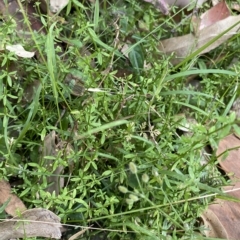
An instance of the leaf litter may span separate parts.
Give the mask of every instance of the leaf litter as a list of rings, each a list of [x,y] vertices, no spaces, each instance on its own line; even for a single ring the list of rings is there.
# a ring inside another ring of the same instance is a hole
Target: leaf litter
[[[0,240],[7,240],[15,238],[36,237],[40,237],[60,239],[62,234],[61,233],[61,227],[60,218],[58,217],[52,212],[46,209],[38,208],[30,209],[23,212],[18,216],[0,223],[0,230],[1,234],[0,236]]]
[[[9,200],[10,200],[6,207],[5,206],[5,210],[9,215],[14,216],[16,216],[18,212],[22,212],[26,210],[26,207],[22,201],[15,195],[11,193],[11,187],[9,183],[4,180],[1,180],[0,183],[0,206]]]
[[[222,1],[201,16],[201,18],[196,20],[198,24],[194,33],[179,37],[162,40],[159,45],[159,50],[166,54],[170,54],[174,53],[176,58],[172,60],[173,64],[178,64],[191,53],[199,50],[198,55],[206,53],[226,42],[229,38],[238,33],[240,25],[240,20],[239,16],[231,16],[228,6]],[[61,226],[59,217],[50,211],[45,209],[32,209],[26,210],[26,208],[20,199],[11,193],[10,185],[6,181],[0,180],[0,205],[9,202],[5,209],[6,212],[15,217],[0,224],[0,232],[5,234],[0,236],[0,240],[6,240],[10,238],[35,237],[35,236],[48,237],[59,239],[61,236]],[[205,230],[205,235],[209,237],[222,237],[228,239],[237,239],[240,234],[238,229],[239,223],[237,219],[240,219],[238,211],[239,207],[239,203],[230,203],[225,200],[217,200],[214,204],[210,206],[202,216],[205,225],[208,229]],[[63,141],[57,145],[56,142],[57,137],[55,131],[51,131],[44,139],[43,160],[50,156],[55,158],[57,154],[56,150],[58,145],[59,149],[69,148],[68,155],[72,148],[69,144]],[[226,173],[234,172],[234,180],[240,177],[237,159],[239,154],[237,149],[229,151],[228,157],[224,160],[220,160],[220,165]],[[57,195],[64,184],[63,180],[60,176],[64,169],[64,166],[60,166],[56,169],[52,169],[54,175],[48,178],[48,183],[53,185],[45,189],[51,193],[55,192]],[[155,5],[155,6],[165,14],[169,14],[169,6],[176,5],[184,8],[192,2],[188,1],[168,1],[167,4],[164,0],[156,1],[145,0]],[[240,144],[235,136],[231,135],[221,141],[217,150],[218,155],[225,151],[234,147],[238,148]],[[23,58],[33,57],[34,52],[26,52],[20,43],[19,45],[6,46],[8,50]],[[138,68],[143,68],[142,58],[138,52],[130,52],[130,55],[126,56],[130,59],[131,64]],[[50,2],[50,9],[52,13],[60,12],[69,2],[55,0]],[[17,2],[13,1],[8,7],[8,14],[13,15],[17,23],[23,17],[16,13]],[[81,96],[85,90],[82,81],[80,86],[73,86],[73,96]],[[18,31],[19,35],[29,39],[28,32],[23,31],[24,26],[18,23]],[[33,29],[44,33],[42,25],[39,21],[34,20]],[[240,188],[238,181],[234,186],[224,187],[226,191]],[[47,160],[45,167],[49,170],[53,164],[53,160]],[[74,239],[83,233],[88,229],[84,229],[69,239]],[[234,197],[240,199],[240,195],[237,191],[229,194]],[[66,80],[67,84],[76,77],[72,76]],[[201,6],[205,1],[198,1],[197,6]],[[5,6],[0,11],[6,15]],[[30,18],[33,13],[32,9],[28,12]],[[214,42],[208,46],[206,45],[214,38]],[[16,229],[14,229],[17,222],[20,226]],[[28,224],[24,224],[21,220],[26,220]],[[19,218],[15,213],[21,213]],[[206,49],[200,49],[205,45]],[[0,6],[4,6],[1,1]],[[218,39],[215,38],[222,34]]]
[[[231,16],[227,6],[224,1],[206,12],[202,16],[199,20],[194,19],[195,23],[194,22],[195,33],[190,33],[186,35],[171,38],[160,41],[159,48],[160,51],[168,55],[174,54],[174,58],[171,60],[174,65],[178,64],[184,59],[192,53],[197,52],[197,56],[208,52],[216,48],[227,41],[230,38],[238,33],[240,28],[240,16]]]
[[[240,231],[239,227],[240,221],[240,163],[240,140],[233,134],[232,134],[220,140],[216,153],[218,157],[219,164],[221,168],[227,175],[232,181],[232,185],[223,187],[223,192],[226,192],[230,197],[234,197],[238,201],[234,202],[229,200],[222,200],[221,198],[214,201],[204,212],[201,216],[205,228],[204,232],[207,237],[219,238],[223,238],[229,240],[238,240],[240,235]]]
[[[8,240],[14,238],[25,238],[26,236],[31,237],[49,237],[57,239],[61,239],[61,229],[60,218],[58,217],[52,212],[46,209],[39,208],[31,209],[27,210],[25,206],[21,200],[15,195],[11,193],[11,188],[9,183],[1,179],[0,184],[0,204],[3,204],[8,201],[5,211],[10,215],[14,217],[13,218],[0,222],[0,240]]]

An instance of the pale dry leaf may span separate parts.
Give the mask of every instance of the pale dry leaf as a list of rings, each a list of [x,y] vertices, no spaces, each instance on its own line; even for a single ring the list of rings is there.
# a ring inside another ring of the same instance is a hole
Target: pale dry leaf
[[[236,118],[239,119],[240,119],[240,98],[237,98],[234,102],[231,108],[231,111],[236,113]]]
[[[10,201],[6,207],[5,210],[8,214],[12,216],[16,216],[18,214],[16,213],[22,212],[26,210],[26,208],[22,201],[15,195],[11,193],[11,188],[9,183],[4,180],[1,180],[0,183],[0,205],[4,204],[6,202],[10,199]]]
[[[180,62],[190,54],[195,51],[202,47],[214,38],[218,36],[225,31],[231,27],[236,24],[232,29],[215,41],[210,45],[199,53],[199,55],[210,51],[225,42],[239,31],[240,25],[240,16],[230,16],[214,24],[199,31],[199,36],[192,34],[185,35],[180,37],[176,37],[164,40],[160,42],[159,49],[161,51],[168,55],[175,54],[175,58],[172,59],[172,64],[177,64]]]
[[[182,7],[180,8],[186,7],[193,4],[197,7],[200,7],[203,3],[207,1],[208,0],[145,0],[143,1],[148,2],[152,4],[165,15],[169,14],[169,9],[171,6],[175,6]]]
[[[203,3],[207,1],[208,0],[166,0],[166,2],[167,2],[169,6],[174,6],[185,7],[189,5],[193,4],[197,7],[200,7]]]
[[[68,4],[69,0],[50,0],[49,3],[50,7],[50,11],[53,13],[55,13],[59,12]]]
[[[233,10],[240,12],[240,4],[237,2],[231,2],[230,4],[230,8]]]
[[[6,48],[8,51],[15,53],[18,56],[24,58],[32,58],[35,54],[34,52],[30,52],[25,50],[22,45],[18,44],[14,45],[7,45]]]
[[[221,0],[213,0],[211,1],[213,6],[217,5],[220,1]]]
[[[61,237],[61,232],[60,228],[61,228],[60,218],[50,211],[46,209],[37,208],[35,209],[26,210],[26,211],[22,213],[20,217],[16,217],[12,219],[0,223],[0,240],[7,240],[13,238],[37,237],[42,237],[60,239]]]
[[[47,181],[49,185],[46,190],[47,191],[51,193],[53,193],[55,190],[55,194],[58,195],[60,191],[64,184],[64,178],[63,178],[59,176],[62,172],[64,168],[63,166],[59,165],[55,170],[54,168],[53,174],[47,178]],[[44,140],[43,157],[43,158],[49,156],[55,157],[56,155],[56,137],[57,139],[56,133],[54,130],[47,135],[46,136]],[[50,172],[53,167],[54,161],[46,158],[44,160],[44,165]]]

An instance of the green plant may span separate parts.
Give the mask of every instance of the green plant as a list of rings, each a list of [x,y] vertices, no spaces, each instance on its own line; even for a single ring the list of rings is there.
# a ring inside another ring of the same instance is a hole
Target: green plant
[[[227,182],[217,170],[214,153],[210,156],[206,165],[202,165],[203,149],[210,144],[216,148],[219,139],[228,134],[235,123],[235,114],[227,116],[237,89],[234,87],[238,70],[222,70],[221,62],[215,67],[207,69],[203,56],[193,67],[189,63],[190,57],[186,58],[178,67],[172,67],[169,63],[170,58],[162,57],[158,49],[159,39],[167,36],[174,23],[172,19],[157,18],[159,13],[152,6],[132,0],[111,3],[106,1],[83,5],[73,0],[61,14],[66,20],[65,25],[41,14],[41,20],[47,31],[46,35],[31,32],[33,41],[28,41],[17,36],[16,31],[9,22],[4,22],[0,25],[2,32],[7,29],[6,43],[21,42],[28,50],[37,49],[38,59],[23,59],[16,57],[13,53],[1,52],[0,98],[1,102],[0,137],[0,167],[2,177],[11,179],[13,176],[24,181],[16,187],[16,192],[29,208],[38,207],[49,208],[61,217],[63,223],[87,226],[91,223],[100,228],[113,230],[107,233],[109,239],[195,239],[199,231],[198,216],[214,198],[205,196],[221,193],[220,187]],[[65,184],[58,195],[47,191],[50,175],[63,179]],[[201,91],[186,87],[185,78],[197,73],[201,79],[202,87]],[[51,154],[46,139],[53,131],[57,136],[51,138],[55,154]],[[180,133],[179,128],[188,126],[190,135]],[[236,48],[235,40],[230,43],[228,52]],[[189,118],[194,118],[197,123],[189,127]],[[124,55],[121,49],[125,43],[128,47]],[[56,174],[56,170],[61,166],[63,170]],[[185,115],[179,118],[179,114]]]

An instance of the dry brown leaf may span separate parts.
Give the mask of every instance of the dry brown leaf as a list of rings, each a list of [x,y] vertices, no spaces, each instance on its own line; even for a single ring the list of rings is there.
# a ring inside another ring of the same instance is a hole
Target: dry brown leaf
[[[240,227],[239,229],[240,221],[240,202],[235,202],[223,200],[218,199],[214,204],[210,205],[208,209],[201,216],[203,220],[205,227],[209,228],[204,231],[206,236],[209,237],[222,238],[232,240],[239,240],[240,232]],[[240,201],[240,182],[236,182],[234,186],[224,187],[224,191],[238,189],[238,191],[227,192],[229,195],[239,199]]]
[[[54,171],[51,177],[50,175],[47,179],[48,184],[51,184],[47,187],[46,191],[53,193],[55,190],[55,194],[58,195],[60,191],[60,190],[64,185],[64,178],[60,177],[59,176],[63,170],[65,168],[64,167],[59,165]],[[55,131],[52,131],[45,137],[44,142],[43,154],[43,158],[47,156],[56,156],[56,135]],[[45,159],[44,160],[45,166],[50,172],[52,168],[54,163],[54,161],[53,160]]]
[[[200,24],[199,29],[200,30],[207,27],[212,25],[213,24],[230,16],[231,16],[231,13],[225,1],[221,1],[223,2],[220,2],[216,5],[201,15],[201,20]]]
[[[34,209],[27,210],[22,213],[20,217],[16,217],[12,219],[0,223],[0,240],[7,240],[13,238],[37,237],[43,237],[59,239],[61,238],[61,232],[60,230],[61,226],[60,222],[60,218],[50,211],[46,209],[38,208]]]
[[[26,208],[22,201],[15,195],[11,193],[11,188],[9,183],[3,180],[1,180],[0,183],[0,205],[4,204],[6,202],[10,199],[10,201],[6,207],[5,210],[8,214],[12,216],[16,216],[18,214],[16,213],[22,212],[26,210]]]
[[[240,140],[233,134],[231,134],[220,141],[218,146],[217,153],[216,151],[217,156],[220,156],[218,159],[221,167],[227,174],[232,173],[234,173],[234,176],[229,175],[229,177],[233,180],[236,178],[240,179]],[[235,148],[234,150],[229,151],[227,157],[224,154],[221,156],[220,155],[229,149],[229,150],[232,149]]]
[[[201,216],[203,220],[205,227],[207,228],[204,232],[207,237],[223,238],[225,239],[238,240],[240,235],[240,230],[239,226],[240,224],[240,202],[234,202],[225,200],[217,199],[213,205],[210,205],[208,209]],[[220,141],[218,147],[216,154],[218,155],[219,164],[226,173],[234,173],[234,177],[230,175],[229,176],[234,182],[234,186],[227,186],[222,189],[229,195],[235,198],[240,200],[240,184],[239,180],[240,174],[240,141],[233,133]],[[223,153],[229,151],[227,156]]]
[[[206,44],[211,40],[219,35],[232,26],[238,24],[209,46],[200,52],[199,54],[207,53],[208,52],[222,44],[239,31],[240,25],[240,16],[230,16],[214,24],[199,31],[199,35],[198,37],[193,34],[184,35],[184,36],[167,39],[160,42],[159,49],[161,51],[168,55],[175,53],[175,58],[171,60],[173,64],[177,64],[183,60],[186,57],[193,52],[197,50]]]
[[[205,227],[206,228],[204,231],[205,236],[210,237],[217,237],[227,239],[228,237],[228,235],[224,227],[221,222],[213,211],[210,208],[206,210],[201,216],[202,219]],[[220,206],[221,208],[221,205]]]

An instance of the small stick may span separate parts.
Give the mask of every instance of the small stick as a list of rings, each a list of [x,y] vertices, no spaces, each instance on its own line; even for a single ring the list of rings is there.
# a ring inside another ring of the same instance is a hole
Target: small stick
[[[90,228],[92,228],[90,227],[92,226],[88,227],[78,232],[69,238],[68,240],[74,240],[78,237],[82,235],[84,233]]]

